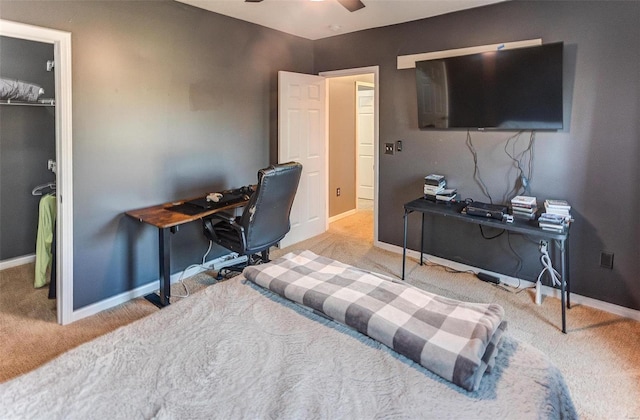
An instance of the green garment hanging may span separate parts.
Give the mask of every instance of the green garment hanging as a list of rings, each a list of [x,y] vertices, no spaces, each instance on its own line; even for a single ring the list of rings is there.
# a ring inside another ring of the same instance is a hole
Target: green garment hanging
[[[33,286],[37,288],[45,286],[47,283],[46,272],[52,261],[52,251],[51,247],[53,239],[56,216],[56,197],[52,195],[44,195],[41,199],[39,205],[39,215],[36,244],[35,280]]]

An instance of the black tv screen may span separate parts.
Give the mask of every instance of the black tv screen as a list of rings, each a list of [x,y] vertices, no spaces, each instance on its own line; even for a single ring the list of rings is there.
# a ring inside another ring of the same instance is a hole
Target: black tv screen
[[[416,62],[416,73],[418,104],[418,120],[420,129],[485,129],[508,130],[557,130],[563,128],[562,74],[563,70],[563,43],[552,43],[543,45]]]

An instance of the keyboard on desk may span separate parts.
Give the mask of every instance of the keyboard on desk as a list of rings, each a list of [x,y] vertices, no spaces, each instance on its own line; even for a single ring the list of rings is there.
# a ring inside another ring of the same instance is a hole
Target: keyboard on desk
[[[212,209],[223,207],[227,205],[234,204],[242,202],[246,200],[244,194],[226,193],[216,201],[209,201],[206,197],[188,201],[186,203],[199,208],[203,210],[207,210]]]
[[[204,212],[204,211],[216,209],[230,205],[241,203],[247,200],[248,198],[253,192],[250,187],[243,187],[235,189],[219,192],[223,195],[216,201],[210,200],[205,197],[187,201],[167,208],[172,211],[176,211],[184,214],[193,215]]]

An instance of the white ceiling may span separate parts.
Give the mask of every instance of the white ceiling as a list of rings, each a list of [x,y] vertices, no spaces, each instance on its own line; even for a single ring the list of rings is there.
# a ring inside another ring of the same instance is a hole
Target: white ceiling
[[[308,39],[314,40],[366,29],[406,22],[499,2],[505,0],[362,0],[366,7],[351,13],[335,0],[264,0],[259,3],[252,3],[241,0],[175,0],[180,2],[221,14],[267,27]]]

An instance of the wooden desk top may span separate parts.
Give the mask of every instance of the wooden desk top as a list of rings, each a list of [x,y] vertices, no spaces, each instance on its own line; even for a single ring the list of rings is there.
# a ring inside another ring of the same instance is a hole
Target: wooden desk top
[[[176,205],[182,204],[193,199],[181,200],[158,205],[140,209],[127,211],[125,214],[141,222],[149,224],[161,228],[168,228],[195,221],[212,214],[235,208],[244,206],[248,201],[230,204],[217,208],[205,210],[203,212],[192,215],[182,213],[168,209]]]

